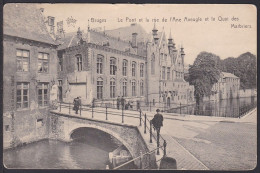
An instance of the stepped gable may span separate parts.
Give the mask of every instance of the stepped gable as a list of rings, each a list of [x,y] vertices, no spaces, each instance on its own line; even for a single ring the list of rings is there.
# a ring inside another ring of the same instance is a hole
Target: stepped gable
[[[3,34],[6,35],[18,37],[22,38],[41,42],[51,44],[57,45],[57,44],[48,32],[46,27],[44,21],[43,17],[39,9],[37,9],[35,4],[27,4],[29,3],[23,4],[19,3],[13,4],[9,3],[4,6],[3,21]]]
[[[116,37],[120,37],[120,39],[128,41],[132,41],[132,33],[137,33],[137,42],[144,42],[144,39],[146,42],[149,37],[149,33],[148,35],[141,25],[134,23],[129,26],[117,28],[118,29],[108,30],[106,32],[107,34]]]

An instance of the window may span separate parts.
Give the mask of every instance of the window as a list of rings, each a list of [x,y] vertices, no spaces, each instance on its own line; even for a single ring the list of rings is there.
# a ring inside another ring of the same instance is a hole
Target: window
[[[125,78],[123,81],[123,97],[126,97],[127,95],[127,80]]]
[[[167,67],[167,80],[170,80],[170,67]]]
[[[19,72],[23,72],[23,71],[27,72],[29,67],[29,51],[25,50],[18,50],[16,51],[17,61],[17,71]]]
[[[63,57],[59,57],[58,59],[59,63],[59,71],[63,71]]]
[[[17,83],[17,99],[16,101],[17,105],[17,109],[28,108],[29,106],[29,83]]]
[[[103,79],[102,78],[98,78],[97,83],[97,99],[102,99],[103,97]]]
[[[132,76],[135,76],[136,74],[136,62],[132,62]]]
[[[116,69],[116,59],[114,58],[110,58],[110,75],[115,75]]]
[[[110,98],[115,98],[115,79],[111,79],[110,82]]]
[[[155,56],[153,52],[151,59],[151,74],[155,74]]]
[[[48,25],[50,26],[54,26],[54,17],[48,16]]]
[[[103,56],[102,55],[98,55],[97,58],[97,72],[98,74],[102,74],[102,66]]]
[[[46,53],[38,53],[38,72],[41,73],[48,73],[49,59],[49,55]]]
[[[160,54],[160,59],[163,60],[163,53]]]
[[[39,83],[38,88],[38,105],[41,107],[48,106],[48,83]]]
[[[142,62],[140,65],[140,77],[144,77],[144,64]]]
[[[5,125],[5,130],[6,132],[10,131],[10,126],[9,125]]]
[[[140,96],[143,96],[144,92],[144,84],[142,80],[141,79],[140,86]]]
[[[165,59],[166,61],[167,59],[167,55],[166,53],[164,57]]]
[[[127,64],[128,64],[127,60],[123,60],[123,76],[127,76]]]
[[[82,55],[76,55],[76,65],[77,71],[82,71]]]
[[[162,70],[162,79],[165,80],[165,67],[163,65]]]
[[[136,82],[134,81],[132,81],[132,96],[136,96]]]

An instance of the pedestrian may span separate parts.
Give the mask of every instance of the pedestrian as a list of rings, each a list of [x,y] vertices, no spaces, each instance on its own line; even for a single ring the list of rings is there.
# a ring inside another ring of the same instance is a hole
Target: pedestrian
[[[125,104],[125,100],[122,95],[121,100],[121,104],[123,110]]]
[[[80,110],[81,108],[81,96],[79,96],[78,99],[78,106]]]
[[[74,109],[76,114],[78,114],[79,104],[79,97],[78,97],[76,98],[75,98],[73,103],[74,105]]]
[[[117,108],[119,111],[120,105],[120,96],[118,96],[117,101]]]
[[[156,111],[157,113],[155,114],[153,119],[151,120],[153,125],[156,130],[158,130],[159,134],[160,133],[160,129],[163,125],[163,118],[162,114],[159,113],[160,111],[158,108]]]

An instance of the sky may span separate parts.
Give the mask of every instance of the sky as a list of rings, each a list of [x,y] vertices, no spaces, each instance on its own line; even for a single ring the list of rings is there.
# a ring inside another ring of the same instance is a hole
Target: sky
[[[153,28],[155,22],[151,20],[155,18],[158,32],[165,30],[167,39],[171,30],[176,47],[183,45],[185,52],[185,64],[192,64],[195,59],[200,52],[205,51],[213,53],[217,55],[222,59],[229,57],[237,57],[243,53],[250,52],[256,55],[257,49],[257,18],[256,7],[252,5],[242,4],[225,4],[221,5],[207,4],[147,4],[143,5],[127,4],[118,4],[114,5],[110,4],[38,4],[38,8],[44,8],[44,15],[55,17],[55,22],[63,20],[65,32],[75,32],[79,27],[86,32],[89,23],[90,28],[95,28],[99,27],[106,30],[115,29],[121,27],[128,26],[132,23],[139,23],[149,34]],[[74,26],[68,25],[67,20],[69,17],[77,20]],[[99,19],[103,19],[103,22],[95,22]],[[237,28],[238,25],[245,27],[243,28]],[[131,21],[127,19],[136,19],[136,21]],[[92,17],[96,21],[91,21]],[[144,19],[141,21],[138,19]]]

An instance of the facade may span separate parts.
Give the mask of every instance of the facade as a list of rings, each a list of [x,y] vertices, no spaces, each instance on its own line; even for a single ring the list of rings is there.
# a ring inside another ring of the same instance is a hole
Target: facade
[[[44,138],[48,138],[47,117],[50,99],[50,91],[56,80],[57,76],[57,67],[56,69],[57,57],[56,44],[49,34],[45,26],[45,21],[43,20],[41,12],[33,6],[29,6],[25,4],[8,4],[4,6],[4,21],[3,44],[3,48],[4,56],[3,61],[4,65],[3,74],[4,78],[3,89],[4,91],[3,96],[4,104],[3,106],[4,148],[13,147],[17,145],[38,140]]]
[[[184,79],[184,50],[181,46],[177,51],[171,35],[167,41],[164,30],[158,34],[155,26],[152,34],[147,34],[140,25],[134,24],[130,26],[113,30],[103,31],[97,31],[89,27],[86,33],[79,28],[77,32],[68,34],[59,40],[60,44],[58,51],[58,70],[59,90],[59,99],[66,102],[72,102],[75,97],[81,96],[83,104],[92,104],[93,99],[102,105],[116,105],[116,100],[118,96],[123,96],[129,102],[133,103],[133,107],[137,108],[150,106],[165,109],[179,106],[179,104],[188,104],[194,101],[193,96],[194,88],[187,83]]]
[[[224,72],[220,72],[220,77],[217,83],[214,84],[212,88],[212,95],[209,97],[204,97],[204,99],[205,101],[210,100],[219,100],[226,99],[239,98],[240,96],[240,79],[236,76],[233,74]]]

